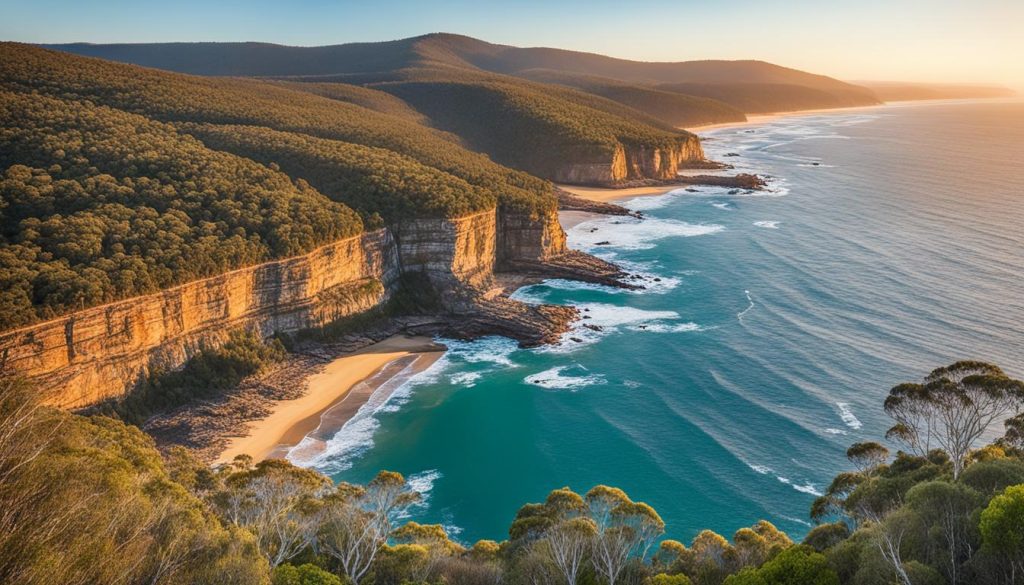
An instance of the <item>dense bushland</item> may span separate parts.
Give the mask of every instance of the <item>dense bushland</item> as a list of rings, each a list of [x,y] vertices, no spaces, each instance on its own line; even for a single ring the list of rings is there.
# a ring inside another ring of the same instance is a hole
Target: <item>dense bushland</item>
[[[702,83],[684,82],[659,84],[656,88],[660,90],[701,97],[718,101],[744,112],[752,114],[847,107],[869,105],[875,102],[855,93],[846,93],[829,91],[825,89],[785,83],[750,83],[742,82],[720,83]]]
[[[517,72],[517,75],[536,81],[567,86],[615,101],[644,113],[674,127],[689,127],[717,123],[742,121],[746,119],[743,112],[721,101],[664,90],[638,83],[627,83],[613,79],[540,69]]]
[[[375,111],[400,117],[413,122],[422,123],[426,121],[425,117],[403,101],[385,92],[366,87],[346,83],[282,81],[265,80],[266,82],[280,85],[289,89],[310,93],[343,102],[351,103]]]
[[[356,105],[291,89],[277,84],[245,79],[210,79],[170,73],[75,56],[21,45],[7,43],[0,46],[0,78],[2,85],[15,91],[57,95],[65,99],[86,100],[168,122],[187,122],[259,126],[391,150],[461,178],[477,186],[528,200],[539,199],[541,205],[553,204],[554,199],[546,182],[526,174],[496,165],[483,155],[470,152],[433,129]]]
[[[303,181],[292,181],[287,175],[244,158],[206,148],[201,142],[161,122],[83,101],[66,101],[45,96],[0,91],[0,228],[0,330],[112,300],[147,293],[242,266],[306,252],[319,245],[362,232],[362,221],[351,208],[329,200]]]
[[[499,165],[458,145],[455,139],[396,113],[401,100],[374,90],[323,88],[330,98],[288,88],[292,84],[233,79],[203,79],[74,56],[6,42],[0,52],[0,331],[103,303],[152,292],[247,265],[304,253],[318,246],[391,222],[422,217],[454,217],[500,206],[529,213],[554,210],[555,200],[549,183]],[[365,103],[392,111],[384,114],[355,104]]]
[[[690,134],[669,128],[651,118],[652,125],[639,120],[645,116],[635,109],[628,118],[608,110],[629,110],[614,102],[567,89],[490,77],[467,80],[406,81],[380,84],[376,87],[397,95],[424,113],[439,127],[459,135],[473,148],[488,153],[498,162],[545,177],[553,177],[557,169],[570,162],[609,163],[616,148],[631,147],[651,149],[672,147],[687,139]]]
[[[368,214],[379,214],[387,223],[426,217],[457,217],[494,208],[498,200],[493,192],[405,156],[384,149],[249,126],[191,124],[183,127],[210,147],[235,153],[268,165],[276,164],[283,171],[291,175],[301,176],[326,196]]]
[[[960,362],[933,372],[920,383],[895,386],[884,406],[895,422],[888,437],[908,449],[890,457],[887,447],[875,442],[855,443],[847,453],[854,470],[839,475],[811,512],[820,523],[799,545],[765,520],[739,530],[728,539],[705,529],[687,543],[662,539],[666,528],[656,510],[613,487],[597,486],[581,495],[566,487],[552,491],[543,502],[524,505],[511,520],[507,541],[466,544],[452,541],[441,526],[399,522],[421,498],[398,473],[382,472],[365,486],[332,483],[327,477],[277,459],[256,463],[244,456],[212,470],[178,447],[160,457],[149,438],[118,421],[100,416],[85,417],[38,407],[31,386],[16,380],[0,380],[0,581],[23,583],[235,583],[392,585],[437,583],[466,584],[829,585],[950,584],[1008,585],[1019,583],[1024,567],[1024,416],[1024,385],[988,363]],[[978,424],[1008,418],[1006,434],[992,445],[976,448]]]

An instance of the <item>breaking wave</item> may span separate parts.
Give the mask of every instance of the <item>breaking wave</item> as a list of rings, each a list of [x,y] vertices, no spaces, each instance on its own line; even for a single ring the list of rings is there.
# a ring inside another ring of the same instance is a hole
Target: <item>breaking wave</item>
[[[862,427],[861,421],[851,411],[849,403],[843,402],[837,402],[836,404],[839,410],[840,417],[844,423],[850,428],[856,430]]]
[[[580,388],[595,385],[608,383],[602,374],[566,375],[565,372],[587,372],[586,368],[578,365],[572,366],[559,366],[528,376],[524,380],[527,384],[536,385],[548,389],[576,391]]]

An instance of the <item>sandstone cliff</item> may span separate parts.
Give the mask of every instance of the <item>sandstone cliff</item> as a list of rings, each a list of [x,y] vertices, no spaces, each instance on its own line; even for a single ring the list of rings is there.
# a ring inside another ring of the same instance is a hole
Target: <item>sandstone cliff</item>
[[[85,407],[126,392],[153,368],[177,368],[203,348],[222,344],[231,329],[248,328],[267,334],[304,330],[370,309],[384,302],[394,291],[403,272],[423,272],[440,292],[448,314],[456,316],[447,328],[441,323],[435,330],[468,337],[486,334],[506,334],[528,346],[554,340],[575,316],[574,310],[562,307],[533,307],[505,299],[484,298],[495,270],[528,268],[541,277],[549,264],[554,275],[613,282],[619,271],[612,265],[565,249],[565,237],[554,211],[537,216],[495,210],[451,220],[418,220],[330,244],[305,255],[245,268],[148,295],[96,307],[21,329],[0,333],[0,370],[29,376],[47,391],[46,403],[65,408]]]
[[[575,184],[610,186],[623,181],[638,179],[673,179],[682,165],[704,160],[704,154],[698,137],[693,135],[681,139],[671,147],[661,148],[650,148],[638,146],[619,145],[610,156],[591,161],[566,164],[556,170],[553,179],[556,182]]]

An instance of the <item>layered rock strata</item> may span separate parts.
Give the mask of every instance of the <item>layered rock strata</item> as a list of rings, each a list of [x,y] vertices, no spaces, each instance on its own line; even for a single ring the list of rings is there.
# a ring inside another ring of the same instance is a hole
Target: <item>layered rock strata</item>
[[[552,178],[556,182],[586,185],[611,186],[624,181],[639,179],[669,179],[675,177],[681,167],[704,160],[704,154],[698,136],[691,135],[679,139],[675,144],[667,147],[653,148],[620,144],[607,156],[600,157],[596,160],[576,162],[563,165],[556,169]]]

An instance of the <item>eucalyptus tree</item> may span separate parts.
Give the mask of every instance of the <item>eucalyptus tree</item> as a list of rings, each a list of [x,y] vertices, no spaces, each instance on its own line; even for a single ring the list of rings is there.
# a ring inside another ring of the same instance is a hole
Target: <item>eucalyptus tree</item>
[[[889,456],[889,450],[877,442],[858,442],[850,446],[847,450],[846,455],[848,459],[856,468],[859,473],[869,477],[873,475],[885,464]]]
[[[568,585],[576,585],[581,570],[590,552],[592,541],[596,532],[595,522],[587,515],[587,504],[581,496],[566,486],[550,492],[538,514],[533,516],[532,526],[537,527],[543,526],[542,538],[533,545],[534,549],[547,556]]]
[[[462,555],[465,551],[464,547],[457,543],[450,540],[446,531],[442,525],[436,524],[425,525],[414,522],[409,522],[392,532],[391,537],[396,544],[421,547],[425,553],[421,558],[421,562],[417,563],[412,568],[411,575],[413,582],[433,582],[441,565],[447,561]]]
[[[789,537],[768,521],[761,520],[749,528],[741,528],[734,535],[732,539],[736,555],[737,563],[740,568],[750,566],[757,567],[793,545],[793,543]]]
[[[954,479],[958,478],[967,463],[967,456],[976,443],[999,418],[1015,415],[1024,402],[1024,382],[1010,378],[998,367],[989,363],[974,361],[961,361],[932,371],[921,383],[905,383],[892,388],[884,404],[885,411],[897,422],[887,433],[887,437],[898,440],[916,454],[926,457],[933,446],[940,448],[951,458]]]
[[[380,549],[391,535],[396,516],[421,499],[420,494],[412,489],[401,474],[394,472],[382,471],[364,487],[341,482],[325,499],[316,540],[316,549],[338,561],[345,575],[357,585],[371,567]]]
[[[590,518],[596,528],[591,551],[591,561],[596,573],[609,585],[614,585],[632,557],[644,560],[657,537],[664,533],[665,524],[655,510],[646,504],[632,501],[621,489],[600,485],[591,489],[585,497]]]
[[[590,519],[585,517],[574,517],[560,522],[546,531],[546,535],[540,546],[546,546],[551,558],[568,585],[576,585],[579,576],[596,533],[594,522]]]
[[[226,470],[222,489],[212,497],[213,503],[223,517],[231,523],[249,530],[255,538],[257,547],[273,568],[294,557],[313,544],[319,523],[321,498],[329,492],[331,484],[330,479],[314,471],[301,468],[279,459],[270,459],[257,463],[254,467]]]

